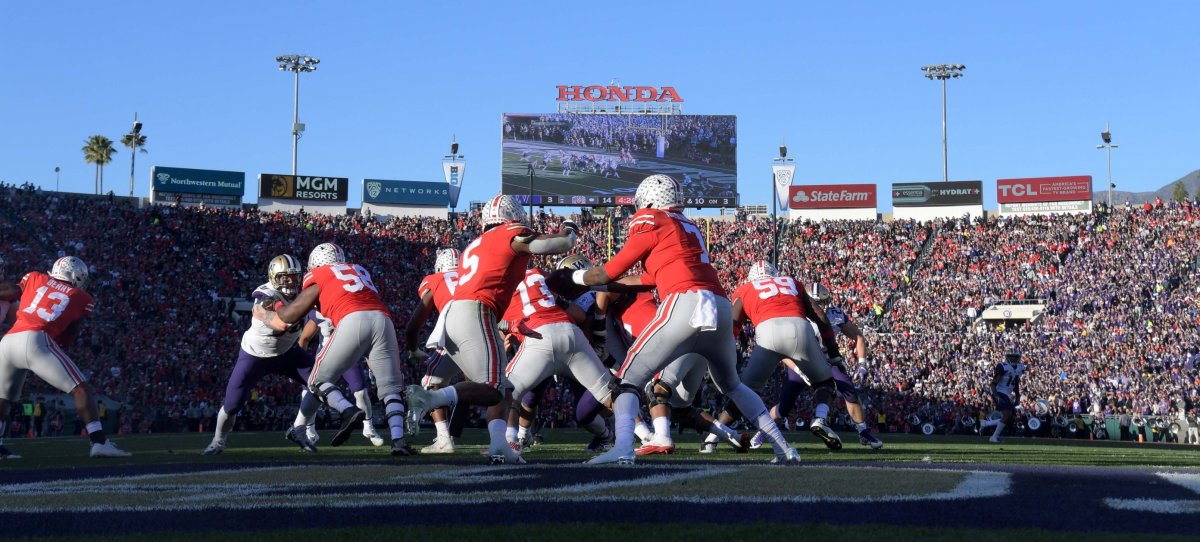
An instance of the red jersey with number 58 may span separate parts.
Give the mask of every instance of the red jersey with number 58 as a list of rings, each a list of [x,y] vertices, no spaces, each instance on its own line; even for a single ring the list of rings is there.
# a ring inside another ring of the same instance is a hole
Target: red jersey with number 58
[[[572,323],[570,316],[562,308],[557,305],[555,297],[549,290],[545,283],[545,275],[541,270],[534,268],[526,271],[524,279],[516,287],[512,300],[502,319],[514,323],[528,318],[525,324],[529,329],[536,329],[543,325],[554,323]],[[516,330],[510,326],[510,331]]]
[[[420,283],[418,289],[418,298],[423,298],[426,292],[430,292],[433,298],[434,307],[439,313],[443,311],[444,307],[451,299],[457,287],[458,281],[458,271],[448,271],[441,273],[434,273],[427,276]]]
[[[512,247],[513,239],[519,235],[533,234],[531,230],[519,223],[508,223],[493,227],[478,237],[462,252],[458,269],[459,283],[453,295],[452,300],[475,300],[489,306],[497,317],[504,314],[513,295],[513,290],[524,277],[530,254],[516,252]]]
[[[750,322],[756,325],[771,318],[784,317],[796,317],[807,318],[808,315],[801,295],[806,295],[803,285],[799,284],[791,277],[781,276],[777,277],[763,277],[743,284],[735,290],[732,300],[735,302],[741,299],[743,310]]]
[[[649,208],[638,211],[630,220],[628,238],[622,250],[603,266],[609,277],[619,277],[638,262],[642,262],[650,282],[656,284],[661,297],[692,290],[707,290],[724,297],[726,293],[721,285],[716,271],[711,264],[704,237],[699,227],[680,213]]]
[[[60,337],[72,323],[90,314],[94,308],[94,298],[89,294],[67,283],[51,277],[45,273],[34,271],[24,276],[20,282],[22,294],[16,313],[16,320],[9,333],[15,333],[25,331],[43,331],[56,341],[61,343]]]
[[[331,320],[336,328],[342,318],[354,312],[365,311],[380,311],[390,317],[390,313],[380,298],[368,272],[357,264],[340,263],[322,266],[311,270],[304,276],[302,289],[314,284],[320,288],[318,302],[320,312]]]

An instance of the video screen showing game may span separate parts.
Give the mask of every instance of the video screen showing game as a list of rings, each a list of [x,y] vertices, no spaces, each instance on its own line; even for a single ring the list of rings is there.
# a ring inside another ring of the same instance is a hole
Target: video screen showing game
[[[736,169],[737,143],[736,115],[672,115],[555,113],[550,114],[507,114],[503,115],[502,193],[516,196],[524,203],[528,203],[531,171],[533,203],[539,205],[573,205],[590,206],[631,205],[639,181],[652,174],[668,174],[682,184],[687,207],[737,207]]]

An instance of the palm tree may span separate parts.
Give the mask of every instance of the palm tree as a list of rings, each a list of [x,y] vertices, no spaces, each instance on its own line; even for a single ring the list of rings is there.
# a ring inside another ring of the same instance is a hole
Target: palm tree
[[[147,136],[140,134],[140,123],[136,123],[136,114],[135,116],[135,131],[125,134],[120,141],[121,144],[131,150],[131,160],[130,191],[129,196],[133,197],[134,179],[134,163],[136,155],[139,151],[144,154],[149,152],[144,148],[146,143]]]
[[[96,194],[100,194],[102,188],[103,178],[103,166],[111,162],[112,155],[117,152],[113,145],[113,141],[102,135],[93,135],[86,140],[84,145],[81,149],[85,156],[85,163],[96,164]]]

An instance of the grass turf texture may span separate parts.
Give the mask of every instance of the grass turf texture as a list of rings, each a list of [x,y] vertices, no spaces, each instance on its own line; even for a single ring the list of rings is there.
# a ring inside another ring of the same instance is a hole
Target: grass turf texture
[[[353,435],[346,445],[336,448],[327,446],[333,432],[324,431],[318,454],[305,454],[283,437],[283,432],[231,433],[224,454],[214,456],[199,455],[211,439],[211,434],[166,434],[115,436],[114,441],[135,455],[128,458],[89,459],[87,439],[80,436],[36,439],[8,439],[5,444],[23,459],[0,461],[0,481],[7,470],[130,465],[253,463],[340,462],[457,463],[484,464],[479,452],[487,441],[484,430],[468,430],[460,441],[457,454],[391,458],[389,447],[372,447],[359,435]],[[784,434],[800,451],[804,462],[832,463],[862,461],[906,463],[1024,465],[1192,469],[1200,469],[1200,447],[1163,444],[1144,444],[1103,441],[1010,438],[1000,445],[993,445],[978,437],[882,434],[887,446],[881,450],[869,450],[847,436],[844,449],[837,452],[829,451],[807,432],[788,432]],[[698,454],[699,435],[690,431],[684,435],[674,434],[676,449],[675,454],[639,457],[638,464],[700,460],[707,462],[734,461],[768,461],[773,455],[768,445],[747,454],[736,454],[724,443],[716,454]],[[583,451],[589,435],[579,430],[544,430],[546,443],[526,451],[528,462],[583,462],[592,455]],[[433,431],[426,431],[411,440],[418,449],[432,441]]]

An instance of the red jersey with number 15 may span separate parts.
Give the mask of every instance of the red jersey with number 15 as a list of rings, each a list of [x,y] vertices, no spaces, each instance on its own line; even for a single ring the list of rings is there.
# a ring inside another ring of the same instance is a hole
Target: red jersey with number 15
[[[452,300],[473,300],[481,302],[491,308],[497,317],[503,315],[507,309],[516,285],[523,280],[530,255],[516,252],[511,246],[514,238],[519,235],[533,233],[530,229],[520,223],[507,223],[492,227],[477,238],[462,252],[458,269],[459,283],[453,295]]]
[[[662,297],[691,290],[707,290],[724,297],[726,293],[720,283],[717,271],[711,266],[704,237],[697,225],[680,213],[648,208],[638,211],[630,220],[628,238],[622,250],[603,266],[609,277],[619,277],[638,262],[643,262],[648,281],[656,285]]]
[[[9,333],[16,333],[24,331],[42,331],[61,344],[61,336],[72,323],[90,314],[94,308],[94,298],[89,294],[67,283],[51,277],[45,273],[34,271],[24,276],[20,282],[22,293],[16,313],[16,320]]]
[[[458,271],[448,271],[441,273],[434,273],[427,276],[420,283],[418,289],[418,298],[423,298],[426,292],[430,292],[433,298],[434,307],[439,313],[443,311],[444,307],[451,299],[456,289],[458,282]]]
[[[514,323],[527,318],[526,327],[536,329],[541,326],[553,323],[572,323],[570,316],[561,308],[557,305],[555,297],[549,290],[545,283],[545,275],[541,270],[534,268],[526,271],[524,280],[518,283],[511,302],[503,317],[504,320]],[[516,330],[510,326],[510,331]]]
[[[791,277],[786,276],[772,277],[767,276],[745,283],[738,287],[733,294],[733,301],[741,300],[744,313],[751,323],[756,325],[771,318],[784,317],[796,317],[807,318],[807,312],[801,296],[806,294],[803,285],[799,284]]]
[[[354,312],[365,311],[380,311],[390,317],[390,313],[380,298],[368,272],[359,265],[346,263],[339,263],[322,266],[311,270],[304,276],[302,289],[314,284],[319,287],[319,310],[337,326],[342,318]]]

